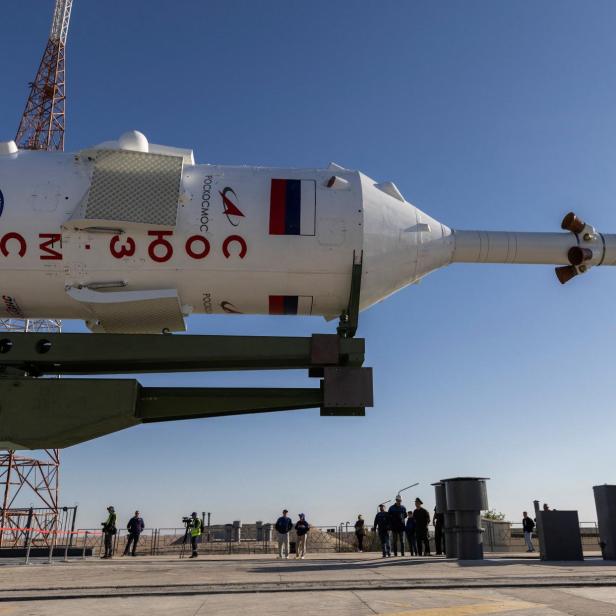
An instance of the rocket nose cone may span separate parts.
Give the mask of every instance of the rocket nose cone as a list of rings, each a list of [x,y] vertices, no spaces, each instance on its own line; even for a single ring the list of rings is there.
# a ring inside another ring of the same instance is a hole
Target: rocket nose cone
[[[364,220],[364,274],[362,282],[361,303],[362,308],[367,307],[391,294],[401,288],[416,281],[430,271],[446,264],[450,261],[453,248],[450,230],[411,204],[405,201],[398,189],[393,191],[391,183],[376,184],[372,179],[362,175],[361,179]]]

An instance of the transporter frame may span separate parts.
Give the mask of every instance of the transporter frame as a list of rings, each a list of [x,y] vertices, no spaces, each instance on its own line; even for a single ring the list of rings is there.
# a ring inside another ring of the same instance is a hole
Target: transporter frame
[[[347,310],[341,315],[336,334],[315,334],[310,337],[225,336],[198,335],[3,333],[0,337],[0,447],[19,449],[62,448],[143,423],[266,412],[319,408],[322,416],[361,416],[373,403],[372,368],[363,367],[366,341],[354,337],[358,323],[361,262],[353,264],[351,289]],[[44,378],[54,376],[100,376],[117,374],[265,370],[286,370],[305,369],[310,377],[321,379],[318,387],[298,388],[273,388],[143,387],[136,379],[116,378]]]

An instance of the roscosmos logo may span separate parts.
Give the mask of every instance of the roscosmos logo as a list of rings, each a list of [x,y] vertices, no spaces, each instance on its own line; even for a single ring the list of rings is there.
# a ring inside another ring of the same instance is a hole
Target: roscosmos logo
[[[0,216],[2,215],[4,207],[4,196],[1,190],[0,191]]]
[[[237,204],[238,202],[238,198],[234,190],[230,187],[226,187],[221,191],[219,192],[222,198],[224,208],[224,212],[230,224],[236,228],[239,224],[239,218],[244,216]]]

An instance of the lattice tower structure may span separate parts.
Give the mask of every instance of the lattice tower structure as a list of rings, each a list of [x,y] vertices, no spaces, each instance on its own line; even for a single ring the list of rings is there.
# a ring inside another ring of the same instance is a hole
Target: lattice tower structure
[[[40,150],[64,150],[64,145],[66,92],[65,91],[65,49],[73,0],[56,0],[55,8],[49,38],[34,81],[30,85],[30,92],[15,140],[18,146],[23,149]]]
[[[31,528],[54,531],[58,528],[60,455],[57,449],[43,451],[38,458],[17,455],[15,450],[0,454],[0,488],[3,496],[0,514],[0,547],[18,545],[25,533],[19,530],[26,524]],[[30,85],[30,93],[17,132],[15,140],[19,148],[33,150],[64,151],[66,89],[65,84],[65,50],[73,0],[56,0],[49,37],[35,79]],[[34,320],[16,318],[0,319],[0,331],[41,332],[61,332],[61,321],[48,319]],[[33,533],[33,541],[47,543],[56,539],[54,534]]]

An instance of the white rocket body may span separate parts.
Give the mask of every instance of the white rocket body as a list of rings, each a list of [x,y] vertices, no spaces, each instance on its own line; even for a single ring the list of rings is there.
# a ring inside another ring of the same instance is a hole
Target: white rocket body
[[[597,234],[582,237],[568,233],[539,234],[454,232],[404,200],[392,183],[378,184],[361,173],[331,165],[326,169],[291,169],[195,165],[190,151],[151,145],[137,132],[78,154],[17,151],[5,144],[0,156],[0,317],[82,319],[99,332],[154,332],[184,330],[184,316],[194,313],[288,314],[338,316],[348,307],[352,263],[362,261],[361,306],[362,310],[438,268],[455,261],[515,262],[568,264],[568,249],[579,244],[594,248],[587,266],[616,263],[616,238]]]

